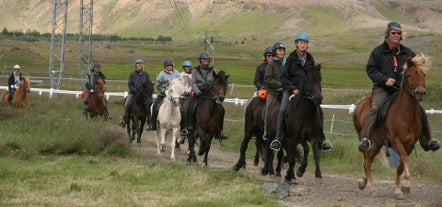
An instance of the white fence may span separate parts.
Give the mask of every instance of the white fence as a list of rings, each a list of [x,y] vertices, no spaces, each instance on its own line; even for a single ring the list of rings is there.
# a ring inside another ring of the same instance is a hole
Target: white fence
[[[49,98],[52,98],[54,94],[60,94],[73,95],[77,98],[81,97],[82,91],[60,90],[57,89],[31,88],[31,92],[37,92],[40,96],[44,93],[48,93],[49,94]],[[354,113],[353,112],[356,106],[355,104],[351,104],[349,105],[321,105],[322,108],[327,109],[339,109],[346,110],[350,113]],[[246,104],[248,100],[249,99],[233,98],[227,98],[223,101],[226,103],[233,103],[233,104],[242,106]],[[127,90],[123,92],[107,92],[105,93],[106,99],[110,100],[108,99],[111,97],[120,97],[125,98],[128,94]],[[427,114],[442,114],[442,110],[434,109],[425,110]],[[0,86],[0,89],[7,90],[7,86]],[[156,98],[156,94],[154,94],[154,98]]]

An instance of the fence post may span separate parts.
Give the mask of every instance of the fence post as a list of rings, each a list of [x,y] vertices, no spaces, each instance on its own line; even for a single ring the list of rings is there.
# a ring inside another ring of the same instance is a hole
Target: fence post
[[[328,133],[332,134],[333,132],[334,122],[335,118],[335,114],[333,113],[331,124],[330,128],[330,132]]]
[[[233,93],[233,91],[234,85],[235,83],[232,83],[231,86],[231,90],[230,95],[234,94]]]

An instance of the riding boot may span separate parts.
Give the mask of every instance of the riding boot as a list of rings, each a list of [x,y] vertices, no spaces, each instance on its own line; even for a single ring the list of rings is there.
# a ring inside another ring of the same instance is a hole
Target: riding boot
[[[377,110],[373,110],[371,111],[370,111],[366,118],[365,124],[361,131],[361,135],[362,139],[359,144],[358,148],[360,152],[364,152],[368,151],[371,147],[371,142],[372,142],[370,134],[376,119],[376,116]]]
[[[278,115],[277,126],[277,130],[275,138],[270,144],[270,149],[278,151],[281,149],[282,141],[285,136],[284,131],[284,113],[279,113]]]
[[[105,107],[105,115],[104,113],[105,120],[110,120],[113,118],[110,116],[110,112],[109,114],[107,107]]]
[[[425,110],[421,107],[420,108],[420,114],[422,125],[422,135],[419,139],[420,144],[424,151],[437,151],[441,146],[441,144],[439,140],[431,138],[431,130],[429,129],[429,125],[426,114]]]
[[[11,90],[11,92],[9,92],[8,100],[8,104],[12,105],[13,95],[14,94]]]
[[[88,105],[84,105],[83,114],[85,117],[86,118],[88,118],[89,110],[89,109]]]

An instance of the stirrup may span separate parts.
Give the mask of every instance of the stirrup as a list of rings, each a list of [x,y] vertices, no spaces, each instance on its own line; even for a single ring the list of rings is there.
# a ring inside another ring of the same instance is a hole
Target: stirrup
[[[332,144],[326,140],[325,139],[321,145],[321,150],[324,151],[330,151],[334,149],[332,148],[334,148]]]
[[[279,151],[281,147],[281,142],[278,140],[276,139],[272,141],[270,145],[270,149],[274,150]]]
[[[364,152],[368,151],[371,147],[371,143],[369,139],[365,138],[363,138],[360,143],[358,147],[358,148],[360,152]]]
[[[117,124],[120,126],[124,128],[126,124],[127,123],[123,120],[122,120]]]
[[[181,136],[186,136],[186,137],[190,135],[188,134],[190,134],[188,129],[186,128],[184,129],[182,129],[180,133]]]
[[[263,141],[267,141],[268,139],[267,133],[265,130],[264,133],[262,137]]]

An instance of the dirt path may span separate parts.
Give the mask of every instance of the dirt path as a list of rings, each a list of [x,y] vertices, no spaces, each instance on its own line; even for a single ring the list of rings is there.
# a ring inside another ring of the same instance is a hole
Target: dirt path
[[[442,184],[428,184],[412,179],[411,193],[407,195],[405,200],[397,200],[393,199],[393,180],[375,180],[375,185],[377,189],[377,196],[370,198],[368,190],[358,190],[357,183],[361,175],[339,175],[322,172],[323,179],[315,179],[313,170],[310,165],[302,178],[298,178],[298,185],[290,185],[290,196],[279,201],[282,205],[301,207],[336,206],[399,206],[421,206],[442,207]],[[239,157],[239,153],[229,152],[221,149],[218,141],[214,140],[209,156],[208,164],[210,169],[219,170],[231,170]],[[142,145],[134,144],[134,150],[147,157],[160,161],[170,161],[170,148],[168,144],[166,152],[159,156],[156,153],[156,146],[153,134],[149,132],[143,135]],[[256,177],[265,183],[276,184],[280,182],[282,178],[272,178],[260,175],[261,162],[259,166],[253,166],[253,160],[247,158],[247,168],[239,171],[241,173]],[[175,151],[176,158],[173,162],[186,162],[187,141],[182,148]],[[198,162],[201,162],[202,158],[198,156]],[[282,173],[285,174],[285,168]]]

